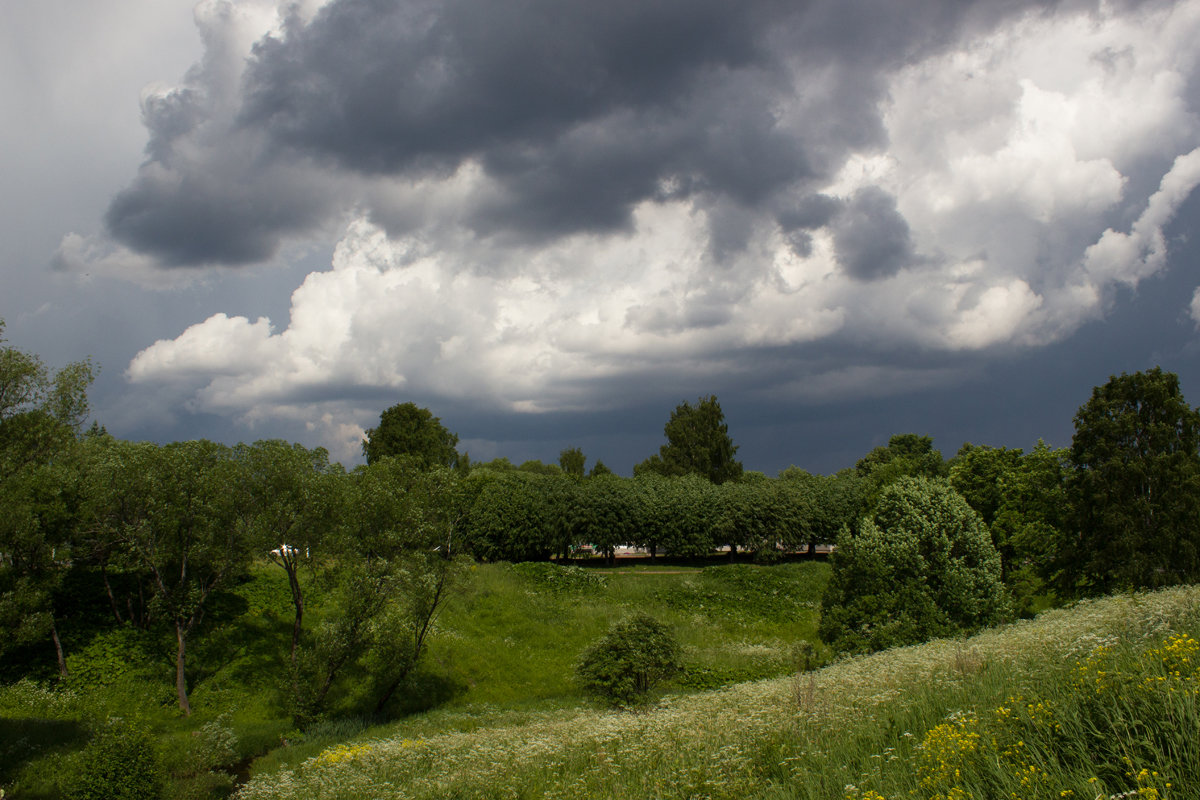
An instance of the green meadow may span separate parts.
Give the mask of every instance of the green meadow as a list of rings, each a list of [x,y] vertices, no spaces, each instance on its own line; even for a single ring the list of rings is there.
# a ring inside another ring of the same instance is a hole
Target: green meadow
[[[610,568],[562,567],[552,563],[477,564],[466,567],[436,621],[428,651],[390,718],[362,716],[354,687],[370,683],[365,673],[334,697],[325,719],[296,730],[287,706],[286,639],[291,623],[284,571],[264,561],[217,603],[194,647],[192,717],[181,717],[174,705],[171,637],[133,629],[101,627],[67,642],[69,678],[52,690],[49,673],[44,681],[22,680],[0,689],[0,714],[6,735],[0,739],[0,781],[12,797],[61,797],[82,765],[80,750],[90,731],[112,718],[130,722],[153,735],[161,764],[169,776],[169,797],[227,795],[249,776],[265,776],[294,768],[334,747],[366,737],[417,736],[510,723],[592,705],[573,679],[574,664],[583,649],[616,622],[640,610],[668,625],[683,647],[683,668],[667,690],[687,695],[752,680],[791,675],[800,660],[823,652],[816,638],[819,602],[830,570],[822,560],[763,566],[713,560],[707,565],[640,564]],[[315,627],[322,623],[318,610],[306,622]]]
[[[541,798],[844,798],[848,800],[998,798],[1181,798],[1197,796],[1200,760],[1200,587],[1186,587],[1149,594],[1115,596],[1086,602],[961,640],[943,640],[841,661],[818,670],[750,681],[702,692],[671,692],[643,711],[608,711],[581,704],[512,709],[478,706],[448,708],[353,736],[296,761],[262,770],[240,791],[241,798]]]

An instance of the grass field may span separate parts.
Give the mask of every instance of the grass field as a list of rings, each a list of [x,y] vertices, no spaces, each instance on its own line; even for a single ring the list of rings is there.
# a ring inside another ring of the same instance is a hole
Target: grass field
[[[293,729],[281,691],[290,616],[279,570],[263,566],[226,604],[194,647],[193,717],[182,719],[172,705],[170,640],[125,628],[71,643],[72,680],[58,688],[28,680],[0,687],[0,784],[11,798],[58,798],[81,766],[81,752],[91,736],[117,717],[152,735],[171,798],[220,797],[238,789],[241,798],[719,798],[871,800],[997,798],[1200,798],[1200,586],[1099,599],[961,640],[932,642],[797,672],[802,653],[812,663],[818,603],[829,572],[823,561],[771,566],[723,565],[700,569],[644,565],[602,569],[565,569],[547,564],[481,565],[469,570],[440,619],[425,664],[389,718],[356,716],[351,689],[328,719],[303,731]],[[588,643],[635,610],[648,613],[669,626],[683,644],[686,669],[648,708],[608,711],[587,700],[572,681],[573,664]]]
[[[484,564],[469,569],[439,618],[424,664],[387,719],[358,715],[353,682],[338,698],[327,720],[301,732],[292,726],[281,691],[285,684],[290,608],[283,571],[264,563],[228,599],[190,649],[193,717],[184,719],[174,709],[171,637],[122,628],[93,634],[69,642],[71,681],[55,690],[28,681],[0,688],[0,783],[13,797],[55,797],[78,764],[79,751],[95,729],[116,716],[154,733],[164,768],[172,775],[171,796],[214,796],[233,787],[233,773],[263,775],[296,765],[354,737],[417,736],[521,722],[587,704],[572,676],[578,654],[614,622],[640,610],[668,625],[683,645],[685,668],[671,691],[691,692],[794,671],[796,644],[815,640],[819,600],[828,576],[828,565],[816,561],[765,567],[737,564],[700,567],[625,564],[615,569],[563,568],[548,564]],[[306,625],[320,623],[319,602],[312,602]]]
[[[257,775],[239,794],[244,798],[535,798],[844,798],[868,800],[887,798],[1185,798],[1200,795],[1200,712],[1200,588],[1188,587],[1151,594],[1105,598],[959,641],[940,641],[839,662],[816,672],[749,682],[705,693],[669,696],[644,712],[606,712],[583,706],[516,711],[482,707],[443,710],[326,748],[301,763]]]

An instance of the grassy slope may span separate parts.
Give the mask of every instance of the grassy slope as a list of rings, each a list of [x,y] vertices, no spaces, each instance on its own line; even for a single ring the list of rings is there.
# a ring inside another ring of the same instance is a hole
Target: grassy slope
[[[681,639],[689,666],[682,689],[691,689],[789,672],[793,642],[815,639],[818,602],[829,572],[826,564],[815,562],[764,568],[738,565],[699,569],[622,567],[617,570],[560,570],[549,565],[480,565],[470,571],[440,618],[423,671],[394,712],[440,706],[443,710],[376,727],[353,715],[353,690],[330,722],[297,736],[279,692],[286,674],[291,611],[283,571],[265,563],[206,617],[206,628],[188,645],[193,717],[182,719],[173,704],[173,642],[168,635],[102,627],[80,632],[67,644],[72,677],[66,688],[52,693],[28,682],[0,689],[0,785],[16,796],[53,797],[93,728],[112,715],[130,720],[157,735],[165,767],[190,783],[210,781],[207,775],[190,776],[209,725],[233,735],[237,751],[218,767],[278,748],[253,766],[255,774],[297,763],[355,735],[381,736],[406,731],[411,735],[531,719],[548,710],[576,706],[584,701],[570,677],[577,654],[611,624],[636,608],[669,624]],[[321,614],[316,588],[310,588],[306,626],[319,625]]]
[[[481,567],[473,573],[468,589],[448,606],[427,663],[459,692],[453,704],[521,705],[534,701],[578,701],[579,693],[572,681],[573,664],[579,653],[616,621],[639,610],[670,626],[685,649],[689,680],[698,685],[709,678],[723,682],[787,673],[793,665],[792,646],[801,640],[816,640],[819,599],[829,573],[825,563],[803,563],[766,568],[738,565],[689,570],[638,567],[598,572],[579,570],[581,580],[553,581],[539,565]]]
[[[586,701],[572,679],[575,660],[583,649],[618,620],[635,611],[644,611],[670,626],[684,647],[685,673],[672,689],[687,692],[764,677],[790,674],[794,669],[794,646],[801,641],[816,642],[819,600],[830,571],[823,561],[765,567],[743,565],[698,568],[622,567],[616,570],[560,569],[547,564],[478,565],[442,613],[424,667],[407,699],[413,711],[434,701],[437,711],[370,728],[351,720],[335,721],[258,760],[253,766],[254,775],[274,771],[285,765],[297,765],[347,737],[418,736],[445,730],[466,730],[498,723],[516,724],[549,710],[577,707]]]
[[[324,750],[300,765],[257,777],[242,791],[242,798],[495,797],[861,798],[1066,797],[1195,797],[1200,766],[1197,701],[1200,683],[1200,586],[1103,599],[960,641],[941,641],[845,661],[808,675],[750,682],[708,693],[670,697],[646,713],[615,713],[580,707],[511,713],[470,710],[433,712],[415,724]]]

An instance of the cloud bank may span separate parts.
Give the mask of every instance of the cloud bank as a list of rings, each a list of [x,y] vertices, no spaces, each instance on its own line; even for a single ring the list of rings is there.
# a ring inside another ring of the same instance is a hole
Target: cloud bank
[[[989,354],[1057,342],[1104,313],[1116,291],[1164,271],[1169,249],[1163,230],[1200,180],[1199,3],[937,3],[617,2],[604,4],[335,1],[297,5],[207,1],[196,10],[207,53],[180,84],[146,94],[147,162],[108,207],[106,241],[64,240],[63,259],[79,265],[104,246],[167,271],[251,265],[277,258],[288,243],[335,234],[339,239],[330,269],[310,274],[293,294],[287,322],[217,314],[141,351],[128,367],[129,379],[180,398],[191,408],[252,421],[275,416],[306,420],[349,445],[378,410],[381,395],[439,397],[532,412],[589,409],[716,375],[803,397],[855,393],[914,354]]]

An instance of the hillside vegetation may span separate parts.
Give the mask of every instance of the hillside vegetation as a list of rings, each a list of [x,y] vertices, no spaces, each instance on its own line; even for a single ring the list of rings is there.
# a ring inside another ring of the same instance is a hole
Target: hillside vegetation
[[[192,696],[193,715],[182,720],[173,709],[170,682],[174,659],[170,638],[133,629],[97,627],[68,652],[69,678],[53,690],[28,679],[0,688],[0,781],[14,797],[55,797],[67,794],[85,760],[81,747],[118,717],[157,739],[153,750],[171,781],[167,797],[204,796],[229,792],[235,773],[260,773],[297,765],[354,736],[418,735],[419,731],[469,728],[589,703],[573,677],[575,661],[588,644],[615,622],[638,612],[651,614],[670,628],[682,646],[684,667],[670,688],[676,692],[691,692],[764,677],[788,675],[796,668],[796,643],[815,642],[819,602],[830,572],[826,562],[812,561],[763,567],[746,564],[699,566],[623,566],[617,569],[588,569],[544,563],[474,565],[463,572],[456,592],[436,620],[427,660],[402,688],[397,709],[412,715],[397,721],[356,713],[362,702],[352,689],[333,695],[329,715],[300,730],[288,714],[287,650],[276,646],[290,628],[290,605],[279,585],[287,580],[280,568],[263,562],[213,608],[196,649],[194,667],[198,685]],[[348,686],[368,686],[371,678],[364,665],[351,671]],[[321,626],[321,605],[314,602],[312,625]]]
[[[1200,772],[1200,708],[1200,587],[1096,599],[963,640],[943,640],[845,660],[815,672],[750,682],[706,693],[669,696],[644,713],[603,712],[584,707],[515,713],[496,710],[438,711],[382,736],[364,736],[323,750],[297,765],[255,777],[238,795],[245,800],[276,798],[533,798],[879,798],[1194,797]]]

